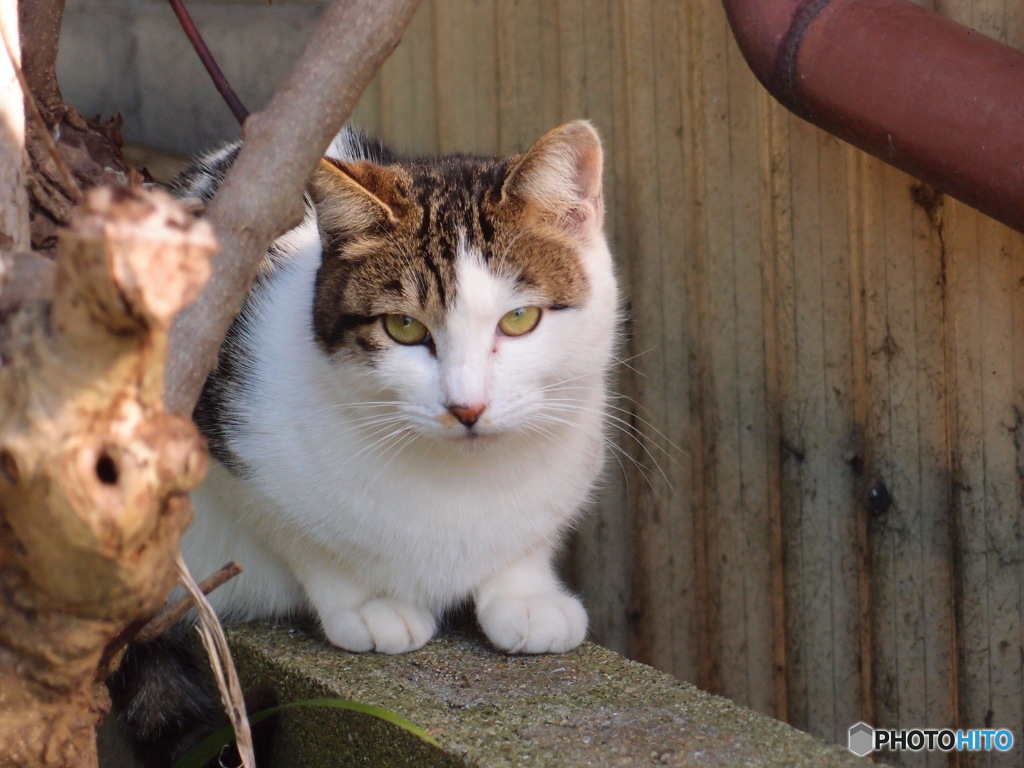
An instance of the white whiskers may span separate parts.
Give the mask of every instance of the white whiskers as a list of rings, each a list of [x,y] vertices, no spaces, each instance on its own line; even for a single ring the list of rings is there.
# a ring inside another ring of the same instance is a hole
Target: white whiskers
[[[531,416],[530,423],[535,425],[539,422],[557,426],[570,426],[575,424],[565,414],[570,413],[600,415],[605,425],[614,433],[628,438],[642,453],[641,457],[650,462],[673,494],[678,494],[662,464],[664,460],[672,464],[678,464],[678,457],[687,455],[686,451],[676,444],[660,429],[649,420],[637,414],[635,410],[606,402],[602,408],[577,397],[552,397],[570,393],[574,391],[591,392],[591,388],[582,385],[568,386],[582,377],[576,377],[539,389],[544,396],[543,400]],[[604,444],[616,458],[628,483],[628,475],[625,471],[624,458],[636,468],[652,488],[648,474],[651,469],[623,445],[606,435]],[[636,403],[625,395],[613,395],[614,398]]]

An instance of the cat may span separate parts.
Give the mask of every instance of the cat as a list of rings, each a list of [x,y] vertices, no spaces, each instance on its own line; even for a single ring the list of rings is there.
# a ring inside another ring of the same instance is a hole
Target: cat
[[[211,602],[226,621],[313,613],[329,642],[349,651],[408,652],[430,641],[445,610],[471,599],[482,631],[497,649],[511,653],[565,652],[584,641],[587,613],[556,577],[552,557],[593,491],[604,462],[608,382],[619,325],[619,301],[614,268],[602,224],[602,148],[593,126],[580,120],[555,128],[524,153],[499,159],[460,155],[404,161],[349,126],[338,134],[308,186],[306,218],[272,245],[193,414],[212,452],[208,477],[192,495],[196,515],[181,546],[190,570],[200,578],[235,558],[246,571],[211,594]],[[121,721],[145,765],[166,765],[216,726],[221,716],[179,626],[154,643],[133,645],[109,686]],[[170,186],[176,195],[210,201],[241,148],[237,143],[200,158]]]
[[[197,511],[181,547],[191,571],[201,578],[234,558],[246,571],[210,596],[217,613],[229,620],[287,616],[311,608],[330,643],[353,652],[408,653],[431,640],[443,611],[470,598],[483,633],[497,649],[511,653],[565,652],[583,642],[588,627],[584,606],[559,582],[552,561],[560,542],[588,500],[604,464],[606,389],[617,335],[618,295],[613,263],[602,225],[602,147],[591,124],[580,120],[555,128],[522,154],[493,159],[459,155],[402,162],[349,126],[340,132],[308,186],[309,211],[303,223],[277,240],[226,341],[194,414],[214,457],[206,481],[191,495]],[[209,199],[239,150],[234,145],[204,158],[174,184],[176,194]]]

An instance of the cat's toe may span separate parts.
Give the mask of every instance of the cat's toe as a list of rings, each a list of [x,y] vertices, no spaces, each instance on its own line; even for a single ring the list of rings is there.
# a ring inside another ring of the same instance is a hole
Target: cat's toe
[[[578,646],[585,638],[587,627],[587,618],[585,610],[577,598],[559,593],[541,595],[524,598],[516,597],[499,598],[478,609],[478,619],[486,635],[495,646],[510,653],[561,653]]]
[[[423,646],[434,635],[436,624],[434,617],[428,612],[415,606],[382,599],[372,599],[357,608],[338,611],[327,617],[321,617],[323,627],[329,641],[343,649],[355,652],[375,651],[387,654],[398,654],[415,650]]]
[[[368,601],[361,607],[360,612],[373,639],[375,651],[387,654],[398,654],[415,650],[423,646],[434,634],[436,626],[434,617],[428,612],[416,606],[380,599]]]
[[[333,613],[329,616],[321,615],[321,623],[327,639],[333,644],[345,650],[356,652],[370,651],[374,649],[374,640],[365,622],[357,609],[344,609]]]

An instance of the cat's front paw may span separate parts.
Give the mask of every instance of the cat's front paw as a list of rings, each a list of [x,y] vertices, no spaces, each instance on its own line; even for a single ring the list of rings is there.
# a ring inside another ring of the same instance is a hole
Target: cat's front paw
[[[385,599],[373,599],[355,608],[346,608],[321,616],[322,625],[328,640],[339,647],[356,652],[375,651],[387,654],[405,653],[418,649],[433,637],[437,625],[432,614],[416,606]]]
[[[560,653],[570,650],[583,642],[587,629],[587,615],[581,602],[575,597],[560,593],[546,593],[527,597],[509,596],[497,597],[477,609],[477,616],[484,633],[497,648],[512,653]]]

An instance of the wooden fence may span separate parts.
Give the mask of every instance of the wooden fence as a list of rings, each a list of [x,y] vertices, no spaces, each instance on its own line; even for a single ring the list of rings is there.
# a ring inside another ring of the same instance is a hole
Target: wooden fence
[[[630,311],[616,422],[627,425],[601,501],[576,538],[568,564],[589,605],[596,640],[823,737],[845,743],[847,727],[861,719],[886,727],[1001,727],[1024,739],[1021,512],[1024,432],[1024,238],[790,116],[758,86],[736,48],[717,0],[426,0],[412,27],[357,111],[358,122],[404,150],[497,152],[521,149],[562,120],[588,116],[605,137],[608,220]],[[1024,7],[1015,0],[937,0],[927,5],[988,35],[1024,48]],[[907,754],[905,765],[1021,765],[1022,744],[1005,755]],[[302,4],[279,0],[271,7],[245,3],[247,15],[295,14]],[[225,67],[240,80],[252,62],[242,57]],[[241,7],[223,36],[240,35]]]
[[[860,719],[890,727],[1006,727],[1024,739],[1021,513],[1024,421],[1024,238],[793,118],[767,96],[746,68],[716,0],[520,0],[429,0],[359,111],[360,121],[399,145],[418,150],[518,150],[561,120],[584,116],[594,121],[606,140],[609,222],[631,312],[617,412],[640,441],[624,435],[602,500],[576,540],[570,563],[589,604],[597,640],[831,740],[845,742],[847,727]],[[947,0],[936,10],[1012,45],[1024,46],[1024,12],[1014,0]],[[1006,755],[971,757],[921,753],[904,757],[905,765],[1020,764],[1020,746]]]

